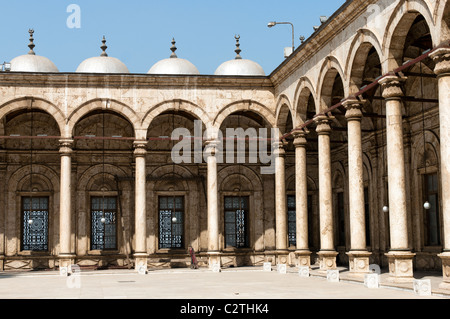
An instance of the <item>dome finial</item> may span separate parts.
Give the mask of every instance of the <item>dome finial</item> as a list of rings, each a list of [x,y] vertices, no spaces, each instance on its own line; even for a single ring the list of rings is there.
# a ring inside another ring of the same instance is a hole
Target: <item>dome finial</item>
[[[35,55],[35,52],[33,50],[35,46],[34,42],[34,38],[33,37],[34,31],[33,29],[29,29],[30,39],[29,37],[30,42],[28,46],[30,48],[30,52],[29,50],[28,54],[33,55]]]
[[[174,38],[173,37],[171,44],[172,42],[172,46],[171,49],[172,53],[170,57],[171,58],[177,58],[177,56],[175,52],[177,49],[176,45],[175,47],[176,42]]]
[[[235,35],[236,43],[236,49],[235,51],[237,55],[236,55],[235,59],[242,59],[242,56],[241,58],[240,53],[243,51],[240,48],[240,42],[239,44],[240,36],[241,35]]]
[[[106,52],[106,50],[108,47],[106,45],[106,41],[105,36],[103,36],[101,50],[102,48],[102,52],[103,51],[101,55],[102,57],[106,57],[108,56]]]

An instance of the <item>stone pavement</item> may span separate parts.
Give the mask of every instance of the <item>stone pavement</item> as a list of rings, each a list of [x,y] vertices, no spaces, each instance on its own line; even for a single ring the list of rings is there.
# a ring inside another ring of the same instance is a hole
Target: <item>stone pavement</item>
[[[78,276],[61,277],[57,271],[0,273],[0,299],[256,299],[365,299],[427,299],[450,298],[450,295],[436,292],[434,288],[438,283],[439,277],[432,277],[433,296],[425,297],[416,295],[412,289],[412,284],[394,285],[389,285],[385,282],[386,274],[382,274],[381,285],[378,289],[367,289],[363,284],[348,277],[344,270],[341,273],[341,281],[337,283],[328,282],[316,269],[312,269],[310,278],[300,277],[294,268],[288,268],[286,275],[277,273],[274,267],[272,272],[263,272],[262,267],[224,268],[221,273],[215,273],[207,269],[172,269],[150,270],[147,275],[140,275],[132,270],[110,270],[82,271]]]

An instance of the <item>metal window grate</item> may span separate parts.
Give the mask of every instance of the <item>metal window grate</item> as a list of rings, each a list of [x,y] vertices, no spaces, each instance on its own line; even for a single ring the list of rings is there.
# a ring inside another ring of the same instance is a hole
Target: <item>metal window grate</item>
[[[170,197],[162,196],[159,199],[159,249],[184,248],[184,197],[180,196],[174,196]]]
[[[91,197],[91,250],[113,250],[117,249],[117,228],[116,224],[117,214],[117,197]],[[104,218],[105,222],[102,222],[102,218]]]
[[[247,229],[248,223],[249,201],[249,197],[225,197],[224,201],[225,205],[225,243],[226,247],[244,248],[249,246],[248,233]]]
[[[22,230],[23,228],[22,237],[22,250],[27,251],[48,251],[48,233],[49,211],[49,201],[48,197],[36,197],[32,198],[28,197],[22,197]]]
[[[292,195],[288,195],[287,198],[288,221],[288,235],[289,245],[292,246],[296,246],[296,197]]]

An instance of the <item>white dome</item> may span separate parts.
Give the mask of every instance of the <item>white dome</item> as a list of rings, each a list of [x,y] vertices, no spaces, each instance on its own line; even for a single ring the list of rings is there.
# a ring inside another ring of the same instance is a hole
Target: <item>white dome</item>
[[[125,64],[116,58],[104,56],[94,57],[87,59],[80,64],[75,72],[82,73],[129,73],[129,71]]]
[[[154,65],[151,68],[148,72],[148,74],[155,74],[178,75],[196,75],[200,74],[197,68],[189,61],[185,59],[178,58],[175,52],[177,49],[175,39],[172,39],[172,46],[170,50],[172,51],[170,58],[162,60],[158,62]]]
[[[35,72],[52,73],[56,73],[60,71],[58,69],[52,61],[45,57],[36,55],[33,49],[35,48],[34,40],[33,36],[35,30],[31,29],[27,32],[29,32],[30,38],[29,37],[30,42],[28,46],[30,50],[28,54],[19,56],[11,60],[11,72]]]
[[[106,41],[105,37],[103,37],[101,49],[103,50],[102,54],[98,57],[89,58],[82,62],[78,67],[76,71],[78,73],[104,73],[108,74],[113,73],[123,74],[126,73],[130,73],[128,69],[125,64],[118,59],[113,57],[109,57],[106,53],[107,46],[106,45]]]
[[[221,75],[242,76],[265,76],[265,73],[262,67],[257,63],[253,61],[245,59],[236,59],[225,62],[219,66],[215,72],[215,75]]]
[[[52,61],[45,57],[29,54],[24,55],[14,58],[11,62],[11,72],[35,72],[56,73],[60,71],[58,69]]]
[[[148,74],[164,74],[175,75],[179,74],[182,75],[196,75],[200,74],[196,66],[189,61],[185,59],[177,58],[169,58],[160,61],[155,64],[151,68],[148,72]]]
[[[236,76],[265,76],[265,73],[263,69],[259,64],[255,62],[250,60],[244,59],[240,56],[241,50],[239,41],[240,35],[235,36],[236,42],[236,55],[235,59],[223,63],[215,70],[215,75]]]

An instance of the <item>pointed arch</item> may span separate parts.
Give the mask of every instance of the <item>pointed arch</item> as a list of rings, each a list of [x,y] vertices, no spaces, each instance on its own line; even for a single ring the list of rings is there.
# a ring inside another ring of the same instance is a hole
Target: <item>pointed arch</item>
[[[304,76],[299,81],[295,91],[294,100],[294,112],[296,121],[295,126],[297,127],[303,124],[307,120],[308,116],[307,117],[308,101],[311,94],[317,106],[317,100],[316,91],[312,82],[308,77]]]
[[[331,99],[332,91],[336,76],[339,75],[342,81],[343,87],[343,91],[344,97],[348,96],[348,87],[346,77],[343,69],[338,59],[332,56],[328,56],[323,63],[320,72],[318,83],[318,90],[317,95],[319,99],[320,103],[316,103],[316,112],[319,113],[324,109],[331,107]]]

